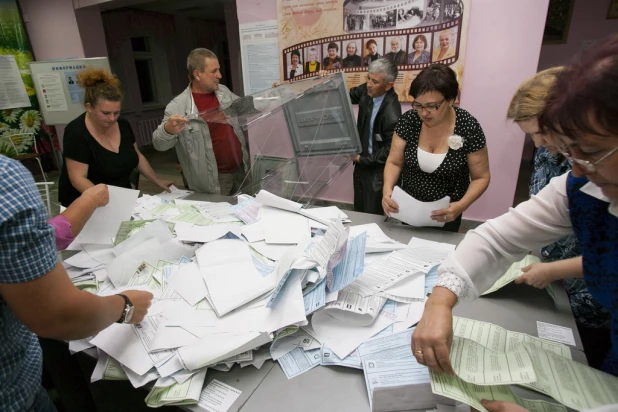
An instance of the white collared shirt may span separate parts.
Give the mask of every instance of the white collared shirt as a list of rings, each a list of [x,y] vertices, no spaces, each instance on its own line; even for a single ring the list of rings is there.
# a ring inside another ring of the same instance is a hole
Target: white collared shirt
[[[438,285],[448,288],[461,299],[474,299],[491,287],[499,277],[503,275],[511,264],[522,259],[531,250],[536,250],[554,242],[573,232],[569,211],[569,203],[567,195],[567,183],[568,173],[552,179],[549,184],[536,195],[501,216],[489,220],[475,230],[469,231],[464,239],[453,253],[440,265]],[[587,194],[608,203],[608,211],[613,215],[618,217],[618,201],[608,199],[601,191],[599,187],[590,182],[580,189]]]

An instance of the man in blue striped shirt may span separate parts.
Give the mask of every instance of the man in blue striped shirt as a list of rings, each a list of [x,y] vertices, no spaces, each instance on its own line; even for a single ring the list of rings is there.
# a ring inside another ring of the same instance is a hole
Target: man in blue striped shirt
[[[0,410],[9,412],[16,411],[55,411],[54,407],[41,386],[42,361],[41,350],[36,336],[67,340],[84,338],[97,333],[118,320],[125,321],[130,308],[132,313],[128,323],[137,323],[143,319],[151,303],[152,293],[140,291],[128,291],[124,292],[130,304],[120,295],[100,297],[74,287],[63,266],[58,261],[56,252],[54,230],[47,222],[47,211],[40,197],[32,176],[20,163],[0,155]]]

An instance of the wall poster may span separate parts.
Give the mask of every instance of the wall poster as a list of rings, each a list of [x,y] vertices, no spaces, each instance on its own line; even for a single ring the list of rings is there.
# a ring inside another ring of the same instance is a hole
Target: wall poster
[[[400,73],[394,85],[401,102],[413,101],[408,91],[412,81],[421,70],[430,64],[438,62],[449,65],[457,74],[461,92],[466,46],[466,38],[471,0],[278,0],[278,17],[281,79],[285,81],[301,79],[314,76],[321,70],[345,71],[346,81],[350,88],[366,82],[367,67],[374,60],[381,57],[387,58],[397,64]]]

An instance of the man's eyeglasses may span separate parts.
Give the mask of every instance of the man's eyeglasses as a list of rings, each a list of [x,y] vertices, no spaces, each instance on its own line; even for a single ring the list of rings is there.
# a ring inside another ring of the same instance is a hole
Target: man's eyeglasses
[[[412,104],[412,108],[418,112],[421,113],[424,108],[427,112],[434,112],[438,110],[445,101],[445,99],[444,98],[441,102],[435,103],[429,103],[425,105],[420,104],[418,103],[414,103]]]
[[[595,172],[597,170],[597,166],[603,161],[618,150],[618,146],[608,152],[599,159],[593,162],[577,158],[572,156],[572,149],[568,145],[564,145],[557,150],[572,163],[575,163],[584,169],[586,172],[591,173]]]

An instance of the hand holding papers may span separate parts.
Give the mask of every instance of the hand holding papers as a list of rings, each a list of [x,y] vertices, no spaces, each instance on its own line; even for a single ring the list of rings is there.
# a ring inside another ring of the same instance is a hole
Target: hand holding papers
[[[481,295],[486,295],[490,293],[494,292],[512,282],[523,274],[522,268],[523,268],[533,263],[540,262],[540,260],[538,257],[531,255],[527,255],[522,261],[513,263],[506,273],[496,281],[492,287]]]
[[[438,222],[431,219],[431,215],[433,210],[443,209],[448,207],[450,202],[450,197],[446,197],[434,202],[422,202],[415,199],[409,195],[398,186],[395,186],[391,197],[394,202],[398,204],[399,208],[399,213],[391,213],[391,216],[404,222],[417,227],[443,227],[445,222]]]

